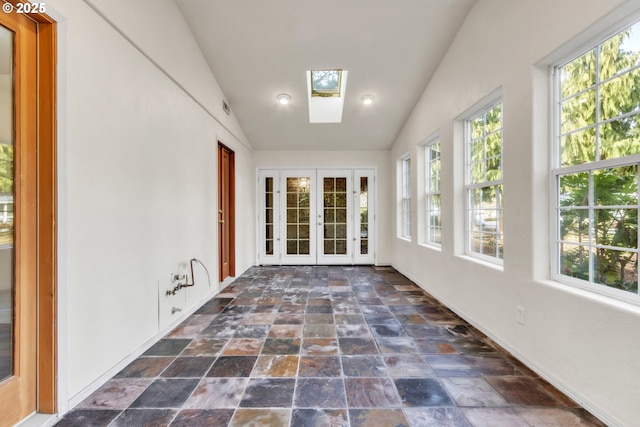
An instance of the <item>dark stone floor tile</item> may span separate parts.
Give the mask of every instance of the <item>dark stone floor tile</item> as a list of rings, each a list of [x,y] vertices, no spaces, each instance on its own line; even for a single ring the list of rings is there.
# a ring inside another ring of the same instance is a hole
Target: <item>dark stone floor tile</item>
[[[435,375],[439,377],[468,377],[479,376],[478,372],[474,370],[469,360],[462,356],[458,355],[426,355],[425,359],[432,369]]]
[[[364,324],[349,324],[345,325],[336,325],[335,329],[338,337],[345,338],[372,338],[373,336],[370,329],[368,325]]]
[[[182,323],[167,335],[167,338],[196,338],[199,333],[206,327],[208,326],[215,317],[215,315],[202,315],[194,314]]]
[[[295,339],[287,339],[267,338],[262,349],[262,354],[267,355],[297,355],[300,351],[301,341],[299,338]]]
[[[204,338],[227,339],[233,337],[237,329],[237,325],[232,320],[229,325],[223,324],[213,324],[213,323],[201,331],[199,335],[200,338]]]
[[[305,304],[298,304],[284,303],[279,306],[278,313],[299,314],[304,314],[304,313],[306,306]],[[297,301],[299,300],[294,300]]]
[[[362,325],[366,323],[364,316],[360,314],[335,314],[335,325]]]
[[[162,427],[169,426],[178,411],[171,409],[127,409],[114,420],[110,427],[148,427],[146,426]]]
[[[148,349],[143,355],[146,356],[176,356],[182,352],[192,340],[190,339],[162,339]]]
[[[197,310],[194,314],[216,314],[222,312],[227,305],[234,299],[231,298],[213,298],[206,303]]]
[[[387,376],[386,366],[382,357],[373,355],[363,356],[353,355],[355,356],[342,356],[342,367],[345,377],[382,377]]]
[[[331,305],[323,306],[312,306],[308,305],[305,312],[307,314],[331,314],[333,313],[333,309]]]
[[[222,355],[229,356],[241,356],[258,355],[263,347],[265,340],[264,338],[231,338],[222,352]]]
[[[126,377],[135,378],[140,378],[157,377],[176,357],[140,357],[132,362],[115,376],[117,378],[122,378]]]
[[[399,326],[399,323],[393,315],[389,314],[365,314],[365,318],[366,322],[370,325],[386,325]]]
[[[441,378],[441,383],[445,388],[458,406],[469,407],[492,407],[509,406],[505,399],[491,386],[486,382],[484,378],[453,378]]]
[[[258,379],[250,379],[240,403],[239,407],[266,407],[270,408],[275,407],[286,408],[290,408],[292,405],[295,383],[296,379],[282,379],[278,378]]]
[[[348,404],[349,408],[384,408],[401,407],[401,403],[394,387],[391,379],[387,378],[345,378],[345,385]]]
[[[474,427],[484,427],[488,426],[495,427],[504,427],[527,426],[527,423],[510,408],[461,408],[461,410],[470,424]]]
[[[371,324],[370,327],[372,331],[374,336],[379,337],[402,337],[407,335],[400,325],[379,325]]]
[[[290,425],[291,409],[278,409],[270,408],[266,409],[248,408],[238,408],[235,413],[228,427],[286,427]]]
[[[183,405],[184,403],[191,394],[197,385],[199,381],[198,379],[157,379],[132,403],[131,408],[177,408]]]
[[[542,380],[529,377],[487,377],[487,381],[510,403],[515,405],[534,406],[564,406],[562,402],[552,396],[541,387]]]
[[[177,357],[169,367],[168,366],[161,375],[163,377],[199,378],[203,377],[207,372],[216,358],[210,357]]]
[[[236,331],[233,337],[236,338],[264,338],[267,336],[270,326],[268,325],[241,325]]]
[[[516,375],[518,370],[503,357],[484,356],[486,357],[472,356],[464,356],[474,370],[484,375],[495,376],[505,376]]]
[[[399,409],[349,409],[350,423],[350,427],[409,427],[409,423],[405,417],[403,411]]]
[[[214,363],[210,370],[206,375],[208,377],[249,377],[252,371],[258,356],[220,356]]]
[[[299,362],[298,373],[298,377],[340,377],[342,372],[339,356],[301,356]]]
[[[420,407],[422,408],[405,408],[404,412],[411,426],[426,426],[449,427],[471,427],[460,409],[452,407],[430,408]]]
[[[299,408],[346,408],[346,401],[344,391],[344,383],[342,379],[334,378],[301,378],[297,380],[294,401],[294,407]]]
[[[395,316],[398,322],[402,325],[410,325],[427,324],[427,320],[422,316],[418,314],[405,314],[407,315],[400,314],[396,314]]]
[[[332,324],[308,324],[303,326],[303,338],[329,338],[336,337],[336,327]]]
[[[192,409],[182,409],[171,424],[171,427],[204,427],[227,426],[231,419],[234,413],[234,409],[210,409],[206,410]]]
[[[299,359],[297,355],[264,355],[259,356],[251,375],[253,377],[295,377],[298,369]]]
[[[58,427],[85,427],[89,426],[100,427],[106,427],[122,412],[119,410],[84,410],[80,409],[78,410],[74,410],[65,415],[56,425]]]
[[[405,325],[404,329],[409,337],[416,338],[447,339],[454,340],[455,336],[451,335],[447,329],[443,326],[425,325]]]
[[[407,337],[376,337],[375,340],[376,341],[381,353],[394,353],[413,354],[417,354],[418,352],[417,348],[415,347],[412,339]]]
[[[339,353],[338,341],[334,338],[309,338],[303,340],[301,351],[301,354],[309,356],[312,355],[334,355]]]
[[[279,313],[275,316],[274,324],[304,324],[304,314]]]
[[[417,348],[420,354],[432,354],[436,355],[441,354],[457,354],[458,350],[448,341],[444,341],[436,339],[420,338],[414,338],[413,341],[414,346]]]
[[[78,405],[76,409],[118,409],[123,410],[130,406],[131,403],[136,400],[139,396],[154,380],[150,378],[113,378],[93,393]]]
[[[460,353],[471,356],[495,356],[499,354],[496,349],[491,346],[480,339],[471,337],[472,338],[461,338],[451,342],[451,345]]]
[[[333,315],[331,314],[305,314],[304,317],[304,323],[307,324],[331,324],[334,322]]]
[[[387,369],[388,374],[392,377],[432,377],[433,373],[430,367],[420,355],[414,354],[396,354],[394,355],[385,355],[384,359]]]
[[[181,356],[210,356],[210,357],[219,355],[230,339],[202,338],[196,338],[182,351]]]
[[[438,380],[431,378],[398,378],[394,381],[401,400],[405,407],[419,407],[442,406],[454,406],[453,402]]]
[[[205,410],[225,408],[236,408],[248,382],[248,378],[204,378],[199,384],[192,394],[183,406],[183,409]]]
[[[318,427],[341,426],[348,426],[348,417],[346,409],[310,409],[295,409],[292,411],[291,426],[298,427]]]
[[[351,338],[338,338],[341,354],[346,355],[356,355],[379,354],[379,352],[375,342],[373,339]]]

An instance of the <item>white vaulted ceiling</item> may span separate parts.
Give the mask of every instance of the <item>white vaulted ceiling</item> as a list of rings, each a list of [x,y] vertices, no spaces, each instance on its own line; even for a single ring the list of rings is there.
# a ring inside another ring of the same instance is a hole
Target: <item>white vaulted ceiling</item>
[[[475,0],[175,0],[192,31],[210,67],[251,144],[256,150],[369,150],[388,149],[404,124]],[[342,122],[334,124],[310,124],[308,113],[306,70],[340,68],[349,71]],[[280,106],[275,97],[284,92],[293,98],[289,105]],[[375,95],[374,104],[364,106],[360,98],[365,94]]]

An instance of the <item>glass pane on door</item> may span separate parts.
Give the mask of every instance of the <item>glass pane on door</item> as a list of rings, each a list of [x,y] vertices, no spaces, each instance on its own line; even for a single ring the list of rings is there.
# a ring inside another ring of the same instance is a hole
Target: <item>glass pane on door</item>
[[[364,255],[368,254],[369,248],[369,217],[368,194],[368,177],[360,177],[360,195],[359,199],[360,207],[360,254]]]
[[[347,255],[347,177],[326,177],[323,179],[324,221],[324,234],[323,246],[325,255]]]
[[[13,62],[13,43],[14,35],[12,31],[0,26],[0,381],[13,375],[13,313],[14,277],[14,123]]]
[[[287,255],[309,255],[311,242],[310,237],[310,177],[286,177],[286,246],[285,250]]]

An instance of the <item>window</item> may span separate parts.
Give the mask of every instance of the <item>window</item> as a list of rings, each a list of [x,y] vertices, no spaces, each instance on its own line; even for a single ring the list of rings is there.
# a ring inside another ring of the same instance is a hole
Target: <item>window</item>
[[[638,294],[638,191],[640,154],[640,24],[635,24],[597,45],[588,51],[555,68],[557,154],[553,173],[556,191],[555,208],[556,212],[555,269],[556,277],[564,282],[583,285],[593,289],[620,295]]]
[[[411,200],[410,177],[410,157],[401,159],[401,181],[402,189],[401,187],[402,195],[401,218],[401,236],[405,238],[411,238]]]
[[[466,234],[467,254],[484,259],[495,263],[502,264],[503,252],[503,188],[502,155],[503,138],[502,125],[502,103],[498,102],[485,109],[465,122],[466,127],[465,140],[467,162],[466,167],[466,206],[467,230]]]
[[[426,219],[426,244],[440,247],[441,241],[441,170],[440,147],[440,141],[439,137],[435,137],[425,145],[425,164],[426,168],[425,173],[426,181],[425,185]]]

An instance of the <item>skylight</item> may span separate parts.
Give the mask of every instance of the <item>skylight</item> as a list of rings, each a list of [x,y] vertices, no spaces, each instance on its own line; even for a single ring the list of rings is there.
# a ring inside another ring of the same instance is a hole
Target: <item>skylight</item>
[[[340,97],[342,74],[342,70],[311,70],[311,79],[312,85],[311,96],[331,97],[334,96]]]
[[[348,70],[334,69],[332,70],[311,70],[307,72],[308,97],[309,107],[309,119],[310,123],[341,123],[342,117]]]

